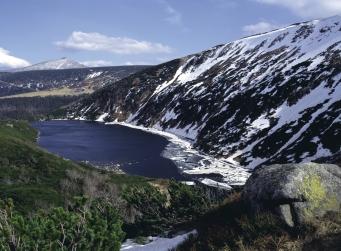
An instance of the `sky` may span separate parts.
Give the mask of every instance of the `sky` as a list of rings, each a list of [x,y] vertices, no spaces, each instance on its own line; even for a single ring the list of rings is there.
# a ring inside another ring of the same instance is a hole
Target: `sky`
[[[43,61],[66,57],[90,66],[145,64],[157,64],[204,50],[216,45],[229,42],[248,35],[264,32],[302,21],[306,21],[341,14],[341,0],[0,0],[0,68],[20,68]]]

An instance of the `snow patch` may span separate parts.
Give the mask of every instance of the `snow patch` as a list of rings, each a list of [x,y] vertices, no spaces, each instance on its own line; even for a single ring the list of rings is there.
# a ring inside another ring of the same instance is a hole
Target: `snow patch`
[[[100,76],[103,72],[99,71],[101,72],[96,72],[89,74],[86,78],[87,80],[90,79]]]
[[[205,178],[200,180],[201,182],[202,183],[208,186],[210,186],[218,188],[227,190],[231,190],[233,188],[225,183],[219,182],[218,182],[208,178]]]
[[[96,120],[98,122],[104,122],[105,118],[110,114],[108,113],[103,113],[103,114],[99,116]]]
[[[132,251],[167,251],[171,249],[175,248],[182,243],[191,235],[196,235],[198,231],[194,230],[193,231],[173,237],[174,238],[154,237],[148,237],[148,238],[150,242],[146,244],[138,244],[134,242],[134,240],[129,239],[125,241],[122,245],[120,250],[123,251],[127,251],[125,250]]]

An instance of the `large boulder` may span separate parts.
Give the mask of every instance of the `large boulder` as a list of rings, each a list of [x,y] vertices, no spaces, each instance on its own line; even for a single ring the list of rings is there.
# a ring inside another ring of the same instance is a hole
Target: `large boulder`
[[[341,203],[341,167],[329,164],[304,163],[306,164],[278,164],[269,166],[265,166],[256,170],[247,181],[243,191],[243,199],[246,203],[253,213],[262,212],[266,210],[270,211],[278,215],[291,227],[302,225],[312,220],[317,217],[322,217],[328,212],[339,212]]]

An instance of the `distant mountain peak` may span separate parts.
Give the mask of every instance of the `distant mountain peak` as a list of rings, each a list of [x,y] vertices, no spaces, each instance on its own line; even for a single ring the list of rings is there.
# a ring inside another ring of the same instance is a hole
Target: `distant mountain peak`
[[[85,68],[86,66],[74,60],[70,59],[66,57],[62,57],[62,58],[54,60],[46,61],[41,62],[27,67],[17,69],[14,71],[24,71],[43,70],[51,70],[66,69],[81,68]]]

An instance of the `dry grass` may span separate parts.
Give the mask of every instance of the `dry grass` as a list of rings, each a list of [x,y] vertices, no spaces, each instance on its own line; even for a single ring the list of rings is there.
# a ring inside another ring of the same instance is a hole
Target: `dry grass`
[[[30,97],[38,97],[57,96],[76,96],[84,94],[89,94],[93,92],[94,91],[91,87],[87,86],[86,87],[78,88],[77,89],[73,88],[66,87],[40,91],[23,93],[19,94],[1,97],[0,98],[1,99],[11,98]]]

